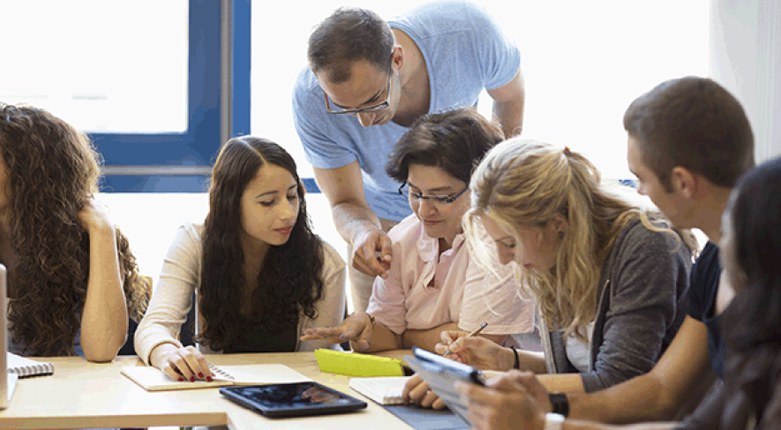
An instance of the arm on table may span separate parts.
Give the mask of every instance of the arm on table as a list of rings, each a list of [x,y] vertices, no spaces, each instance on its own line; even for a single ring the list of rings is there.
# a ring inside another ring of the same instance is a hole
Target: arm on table
[[[401,337],[379,322],[372,323],[371,319],[366,312],[359,311],[352,314],[339,325],[334,327],[319,327],[305,330],[300,339],[305,341],[321,339],[335,344],[350,341],[353,349],[360,352],[374,352],[395,349],[399,349],[401,345]]]
[[[513,371],[507,374],[490,379],[485,386],[458,382],[456,388],[467,401],[469,408],[469,418],[473,428],[497,430],[522,428],[532,430],[543,430],[545,426],[545,410],[551,409],[546,390],[531,372]],[[562,426],[566,430],[610,430],[614,429],[649,430],[673,429],[677,423],[651,423],[621,426],[567,419]]]
[[[707,349],[708,341],[707,329],[703,323],[691,317],[687,316],[673,341],[654,368],[649,372],[607,389],[589,394],[574,394],[569,396],[570,416],[574,418],[581,418],[613,423],[628,423],[649,420],[670,419],[681,413],[690,411],[699,401],[713,382],[713,373],[710,367]]]

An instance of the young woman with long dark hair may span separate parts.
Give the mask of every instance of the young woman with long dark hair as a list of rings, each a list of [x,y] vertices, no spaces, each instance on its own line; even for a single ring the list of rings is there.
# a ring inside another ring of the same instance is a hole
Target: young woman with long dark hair
[[[165,259],[156,291],[136,335],[136,350],[145,362],[159,368],[175,379],[209,379],[211,374],[202,352],[216,353],[310,351],[318,347],[328,347],[325,341],[299,341],[300,334],[307,328],[336,325],[342,320],[344,313],[344,262],[334,249],[313,233],[307,216],[303,185],[297,173],[294,160],[281,146],[262,138],[243,136],[230,139],[221,149],[213,169],[209,194],[209,212],[203,225],[189,224],[180,227]],[[188,314],[195,305],[195,345],[182,345],[178,337]]]

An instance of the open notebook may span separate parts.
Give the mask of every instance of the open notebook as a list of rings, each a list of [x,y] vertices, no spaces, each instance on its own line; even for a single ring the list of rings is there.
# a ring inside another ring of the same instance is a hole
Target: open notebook
[[[355,377],[350,379],[349,386],[351,388],[381,405],[398,405],[403,404],[402,398],[402,394],[404,386],[411,377],[373,377],[363,378]]]
[[[187,381],[183,382],[173,380],[156,368],[148,366],[123,367],[121,373],[143,388],[148,391],[158,391],[209,388],[236,385],[259,385],[281,383],[306,382],[312,380],[285,365],[276,364],[228,365],[216,366],[210,363],[211,369],[215,377],[212,382],[200,381],[191,382]]]

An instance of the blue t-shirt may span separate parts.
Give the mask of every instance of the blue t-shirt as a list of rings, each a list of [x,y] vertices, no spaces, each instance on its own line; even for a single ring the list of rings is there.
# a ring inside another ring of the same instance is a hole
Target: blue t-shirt
[[[708,242],[695,263],[692,267],[687,305],[689,315],[705,324],[708,332],[708,351],[712,367],[719,378],[723,380],[724,345],[719,332],[719,316],[715,315],[715,305],[722,267],[719,258],[719,247],[712,242]]]
[[[407,15],[389,21],[389,27],[403,31],[416,43],[426,63],[430,87],[430,113],[440,112],[459,107],[476,106],[481,90],[499,88],[511,81],[520,69],[520,53],[514,43],[503,35],[493,20],[482,8],[467,2],[439,2],[425,5],[413,10]],[[386,174],[385,167],[393,146],[408,129],[393,122],[363,128],[355,117],[328,115],[325,109],[323,93],[313,73],[307,68],[298,75],[293,97],[293,111],[295,126],[309,162],[316,168],[332,169],[342,167],[357,160],[362,170],[365,194],[369,206],[381,218],[398,222],[411,213],[406,198],[397,192],[400,184]]]

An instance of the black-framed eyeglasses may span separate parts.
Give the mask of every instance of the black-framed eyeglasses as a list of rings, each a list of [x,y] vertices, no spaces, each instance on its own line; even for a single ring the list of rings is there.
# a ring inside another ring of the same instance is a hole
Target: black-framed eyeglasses
[[[385,100],[379,103],[373,105],[351,109],[344,109],[332,102],[324,90],[323,93],[327,113],[337,115],[356,115],[360,113],[381,111],[389,107],[390,101],[390,96],[393,74],[390,72],[388,79],[388,84],[387,84]]]
[[[454,202],[469,189],[468,185],[461,191],[447,196],[425,195],[418,192],[410,191],[407,182],[403,182],[398,190],[398,193],[407,197],[415,201],[426,200],[432,203],[442,205],[448,205]]]

